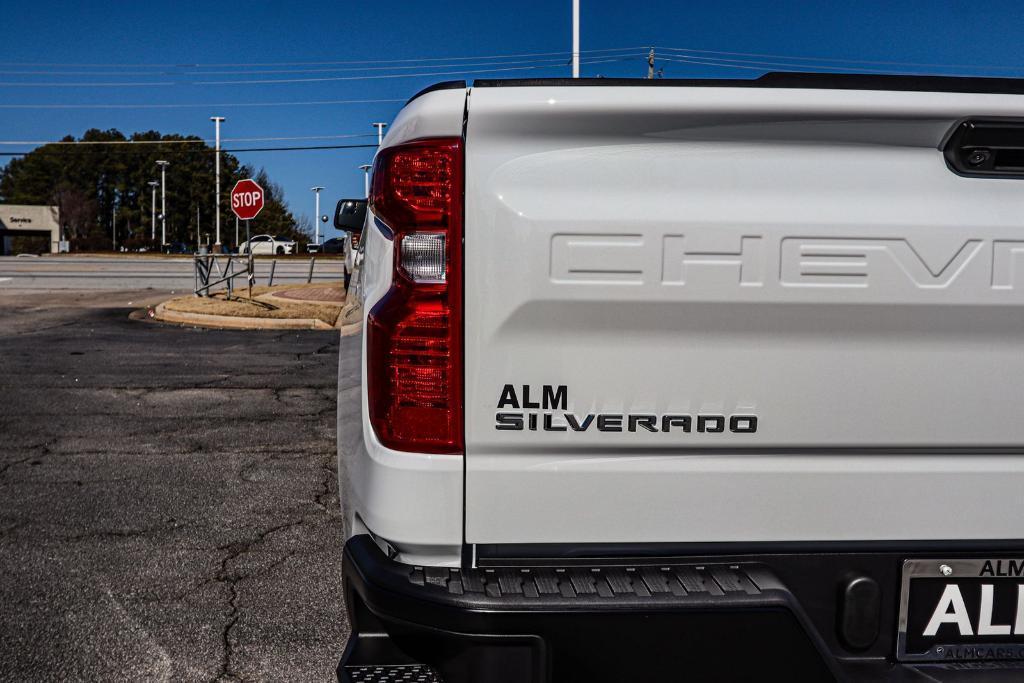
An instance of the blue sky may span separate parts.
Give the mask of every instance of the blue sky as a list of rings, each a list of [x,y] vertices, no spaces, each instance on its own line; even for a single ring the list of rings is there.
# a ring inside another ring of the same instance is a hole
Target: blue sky
[[[224,138],[332,136],[372,134],[371,121],[390,121],[407,98],[432,82],[460,78],[569,76],[561,54],[481,59],[448,58],[568,52],[570,48],[571,2],[324,2],[287,3],[3,2],[4,31],[0,51],[0,137],[4,140],[51,140],[91,128],[117,128],[127,133],[149,129],[213,137],[212,114],[225,115]],[[1018,2],[780,2],[611,2],[581,0],[584,61],[615,60],[583,65],[582,75],[639,76],[646,73],[645,48],[601,53],[585,51],[654,45],[681,50],[658,52],[676,60],[658,62],[666,77],[755,77],[762,70],[833,67],[837,70],[911,71],[938,74],[1024,76],[1024,7]],[[244,162],[264,167],[283,186],[293,211],[313,215],[312,185],[325,185],[322,212],[340,197],[362,195],[362,177],[356,166],[371,159],[373,149],[238,154]],[[374,142],[372,137],[270,142],[225,142],[225,148]],[[331,101],[337,100],[400,100],[395,102],[244,107],[237,104]],[[121,108],[33,108],[37,105],[109,105]],[[902,64],[868,64],[825,60],[864,60]],[[295,82],[251,83],[255,80],[294,81],[303,79],[339,79]],[[360,61],[366,64],[296,64]],[[32,147],[2,145],[3,152]],[[394,78],[400,73],[437,74]]]

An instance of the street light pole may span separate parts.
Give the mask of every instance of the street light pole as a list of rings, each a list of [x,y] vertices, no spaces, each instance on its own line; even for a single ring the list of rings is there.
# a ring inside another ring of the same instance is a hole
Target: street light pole
[[[572,28],[573,32],[572,39],[572,78],[579,78],[579,64],[580,46],[579,25],[580,15],[579,0],[573,0],[572,13]]]
[[[215,122],[215,161],[216,193],[216,236],[215,247],[221,246],[220,229],[220,198],[221,193],[220,178],[220,127],[225,118],[220,116],[214,116],[210,119]]]
[[[377,128],[378,138],[378,146],[382,145],[383,129],[389,124],[382,122],[375,122],[371,124],[371,125]]]
[[[170,162],[165,160],[159,160],[155,162],[161,167],[161,229],[162,233],[161,242],[161,251],[166,242],[166,168]]]
[[[151,241],[155,243],[156,211],[156,189],[160,183],[154,180],[147,183],[152,188],[151,201]]]
[[[369,196],[369,172],[372,167],[372,164],[363,164],[358,167],[364,172],[364,194],[367,199]]]
[[[318,246],[320,243],[320,196],[320,192],[325,188],[321,186],[315,186],[309,189],[315,193],[315,213],[314,217],[315,229],[315,242]]]

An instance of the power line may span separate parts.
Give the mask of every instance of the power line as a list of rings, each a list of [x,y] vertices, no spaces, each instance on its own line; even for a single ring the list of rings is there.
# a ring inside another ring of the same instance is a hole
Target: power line
[[[196,81],[195,85],[229,85],[305,83],[386,79],[427,76],[473,74],[478,73],[488,73],[527,70],[532,70],[560,66],[558,63],[536,66],[525,66],[490,69],[466,70],[412,74],[393,74],[362,76],[316,77],[296,79],[257,79],[237,81]],[[629,57],[615,57],[600,59],[581,60],[581,64],[596,64],[639,59],[638,55]]]
[[[351,65],[426,64],[430,69],[442,66],[438,62],[467,61],[471,62],[528,57],[555,57],[567,60],[572,54],[567,51],[553,51],[464,56],[421,57],[383,60],[379,59],[321,61],[291,61],[212,63],[110,63],[0,62],[0,66],[27,68],[52,68],[69,67],[111,69],[124,68],[173,69],[201,69],[224,68],[249,69],[260,67],[300,67],[304,66],[323,67]],[[883,66],[964,69],[1023,70],[1022,66],[938,63],[889,60],[871,60],[847,58],[712,50],[693,48],[657,46],[658,50],[691,54],[727,57],[748,57],[802,61],[878,65]],[[580,54],[603,55],[618,52],[646,50],[649,45],[628,47],[581,50]],[[95,75],[109,74],[117,75],[104,70]],[[140,72],[133,75],[143,75],[149,72]],[[261,73],[257,71],[249,71],[245,73]]]
[[[109,71],[50,71],[0,70],[0,74],[20,76],[66,76],[70,75],[115,76],[184,76],[291,74],[324,73],[354,71],[358,72],[371,71],[387,71],[432,68],[430,69],[472,66],[493,66],[556,63],[560,64],[566,61],[566,56],[551,58],[538,58],[523,60],[460,63],[454,62],[425,65],[421,64],[407,65],[340,67],[293,69],[276,69],[212,70],[175,72],[171,71],[158,72],[142,71],[121,72]],[[598,56],[612,56],[610,53]]]
[[[346,149],[377,148],[378,144],[328,145],[249,148],[220,149],[221,153],[275,152],[292,151],[312,151]],[[25,156],[32,153],[59,153],[69,150],[69,145],[59,148],[45,147],[34,150],[13,152],[0,152],[0,157],[12,157]],[[204,147],[203,148],[183,149],[182,152],[195,153],[202,153],[215,154],[216,150]],[[128,151],[122,148],[113,148],[119,151]]]
[[[0,87],[118,87],[122,88],[135,87],[165,87],[185,85],[263,85],[370,80],[458,75],[544,69],[556,68],[560,64],[545,64],[541,65],[430,72],[306,78],[286,79],[262,79],[203,81],[131,82],[16,82],[8,81],[0,82]],[[639,58],[637,57],[623,57],[595,58],[580,62],[586,64],[598,64]]]
[[[692,56],[675,55],[659,57],[664,61],[725,68],[731,68],[758,71],[762,72],[774,70],[789,71],[806,71],[810,69],[819,71],[840,72],[849,72],[855,69],[857,73],[888,75],[909,75],[906,70],[895,70],[864,68],[853,66],[841,66],[810,63],[778,62],[716,58]]]
[[[860,64],[891,66],[924,67],[929,68],[1009,70],[1024,70],[1024,66],[947,64],[941,63],[908,62],[896,61],[862,60],[844,58],[812,57],[759,53],[731,52],[657,46],[656,50],[666,50],[672,52],[697,53],[702,54],[743,57],[749,57],[803,61]],[[718,57],[709,57],[709,59],[718,59]]]
[[[0,140],[0,145],[50,145],[73,146],[133,145],[190,144],[205,144],[214,143],[212,139],[197,139],[163,140],[152,140],[148,139],[136,140],[131,139],[121,140],[44,141],[24,140],[13,141],[7,140]],[[377,138],[376,133],[368,133],[364,134],[352,134],[293,136],[222,138],[222,142],[257,142],[336,139],[367,138]]]
[[[59,103],[55,104],[37,103],[6,103],[0,102],[0,109],[166,109],[189,108],[269,107],[298,106],[316,106],[385,103],[398,103],[405,102],[407,98],[392,98],[387,99],[325,100],[269,102],[201,103],[142,103],[138,104],[122,103],[85,103]]]
[[[372,148],[378,148],[379,146],[375,144],[338,145],[306,146],[282,147],[256,148],[232,149],[225,149],[220,151],[234,153],[257,152],[296,151],[311,151],[341,149]],[[212,153],[215,150],[204,150]]]
[[[208,68],[290,66],[318,66],[360,64],[388,64],[449,61],[467,61],[525,57],[561,56],[568,58],[572,54],[567,51],[550,52],[516,53],[489,55],[428,57],[383,60],[377,59],[333,61],[262,62],[242,63],[166,63],[162,64],[146,63],[65,63],[21,62],[0,62],[0,66],[45,67],[118,68]],[[580,54],[591,54],[632,50],[647,49],[648,46],[635,46],[631,47],[580,50]]]

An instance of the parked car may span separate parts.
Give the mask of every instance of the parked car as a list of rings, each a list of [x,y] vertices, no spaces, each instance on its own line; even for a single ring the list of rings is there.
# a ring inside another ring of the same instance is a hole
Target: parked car
[[[189,244],[182,242],[169,243],[165,248],[165,253],[172,254],[190,254],[194,253],[194,248]]]
[[[342,237],[336,237],[326,240],[321,246],[321,253],[328,254],[341,254],[345,253],[345,245],[346,239]]]
[[[248,254],[251,247],[251,253],[255,255],[265,254],[266,255],[280,255],[296,253],[296,242],[273,236],[266,234],[262,234],[251,237],[247,242],[243,242],[239,248],[239,254]]]

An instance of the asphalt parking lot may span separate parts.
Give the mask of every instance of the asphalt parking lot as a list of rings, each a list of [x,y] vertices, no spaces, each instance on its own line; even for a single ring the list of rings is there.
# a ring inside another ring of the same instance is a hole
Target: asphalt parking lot
[[[128,320],[128,312],[153,292],[18,292],[0,291],[0,607],[0,677],[4,680],[330,680],[347,636],[340,579],[341,534],[335,473],[335,417],[338,337],[336,331],[268,332],[199,330]]]

